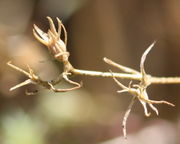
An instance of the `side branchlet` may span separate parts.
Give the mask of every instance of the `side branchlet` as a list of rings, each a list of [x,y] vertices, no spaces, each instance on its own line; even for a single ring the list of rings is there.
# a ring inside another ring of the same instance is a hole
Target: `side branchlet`
[[[68,52],[66,47],[67,45],[67,32],[64,26],[61,21],[57,17],[58,26],[58,30],[56,31],[55,25],[50,17],[47,17],[47,18],[49,22],[50,28],[47,33],[43,32],[39,27],[34,24],[33,33],[35,38],[41,43],[48,47],[48,49],[51,55],[58,61],[64,64],[64,70],[62,74],[60,75],[62,76],[60,80],[59,76],[56,80],[50,81],[43,81],[41,78],[34,74],[33,70],[28,66],[29,72],[27,72],[18,67],[14,65],[10,62],[7,63],[10,67],[26,75],[29,79],[11,88],[10,90],[13,90],[22,86],[29,84],[37,84],[43,86],[43,87],[54,91],[55,92],[64,92],[74,90],[80,88],[82,84],[80,84],[69,79],[70,74],[71,76],[71,71],[73,68],[68,59],[69,57],[69,52]],[[75,87],[64,89],[58,89],[54,87],[54,85],[59,83],[62,79],[69,83],[76,86],[73,86]],[[63,29],[64,37],[65,37],[63,41],[61,38],[61,33]],[[29,94],[32,92],[28,93],[27,92],[25,93]]]
[[[163,100],[159,101],[154,100],[150,100],[147,93],[147,88],[150,84],[151,86],[151,76],[146,74],[144,67],[144,63],[147,55],[155,44],[155,42],[149,46],[143,54],[141,58],[140,67],[140,72],[137,71],[118,64],[106,58],[105,57],[105,62],[120,69],[125,72],[130,73],[135,73],[141,75],[141,79],[139,83],[135,85],[135,84],[131,86],[132,81],[130,81],[130,83],[128,87],[127,87],[124,85],[114,77],[112,71],[112,76],[114,80],[118,85],[118,86],[122,88],[122,90],[116,91],[119,93],[126,92],[130,93],[133,97],[132,101],[131,101],[129,106],[126,112],[124,117],[122,127],[123,125],[123,132],[125,139],[126,137],[126,122],[132,107],[135,98],[137,98],[139,100],[143,107],[145,116],[150,116],[150,114],[152,113],[148,112],[147,105],[158,115],[159,114],[158,109],[152,104],[166,104],[172,106],[174,106],[175,105],[171,103]]]

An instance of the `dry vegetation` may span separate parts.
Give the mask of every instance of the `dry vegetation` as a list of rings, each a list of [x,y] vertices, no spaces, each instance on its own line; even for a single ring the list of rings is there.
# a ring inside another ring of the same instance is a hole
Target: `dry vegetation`
[[[64,68],[62,73],[55,79],[50,81],[46,81],[42,79],[36,74],[34,72],[32,68],[27,64],[28,72],[14,65],[11,61],[7,63],[10,67],[20,72],[28,77],[28,79],[21,83],[9,89],[11,91],[28,84],[33,84],[38,85],[55,92],[66,92],[81,88],[82,86],[82,82],[79,83],[71,80],[70,77],[78,75],[86,76],[101,77],[108,77],[113,79],[119,86],[122,90],[116,91],[119,93],[127,92],[132,95],[132,99],[124,116],[122,124],[124,137],[127,138],[126,129],[126,125],[127,119],[134,103],[137,98],[142,105],[146,116],[150,116],[151,113],[148,110],[147,105],[158,115],[159,114],[158,109],[153,105],[158,104],[166,104],[171,106],[175,105],[164,100],[153,100],[149,99],[147,92],[148,85],[157,84],[176,84],[180,83],[180,77],[156,77],[146,73],[144,65],[145,60],[147,55],[155,44],[155,42],[150,45],[145,51],[142,56],[140,62],[140,71],[135,70],[126,66],[123,66],[107,58],[103,59],[106,63],[119,69],[123,72],[121,73],[115,73],[110,70],[109,72],[104,72],[84,70],[77,69],[70,63],[69,58],[70,54],[67,50],[67,33],[65,27],[58,17],[57,19],[58,25],[58,29],[56,30],[53,20],[49,17],[47,17],[49,22],[50,28],[46,33],[41,30],[38,26],[34,25],[33,32],[36,39],[47,47],[50,53],[58,62],[62,63]],[[63,80],[75,87],[65,89],[59,88],[55,88],[54,86],[60,83]],[[130,85],[126,86],[120,82],[117,78],[122,79],[128,79]],[[32,92],[26,91],[26,94],[31,95],[35,94],[38,91]],[[64,39],[61,38],[62,32],[64,35]]]

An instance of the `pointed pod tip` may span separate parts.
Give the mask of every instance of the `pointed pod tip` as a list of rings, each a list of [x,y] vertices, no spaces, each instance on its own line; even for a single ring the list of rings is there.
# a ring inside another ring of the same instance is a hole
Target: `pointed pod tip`
[[[103,61],[105,61],[106,63],[107,59],[106,56],[105,58],[104,56]]]
[[[149,52],[152,48],[153,48],[156,43],[156,41],[155,41],[147,48],[148,54]]]
[[[46,16],[47,19],[51,19],[51,17],[50,16]]]
[[[9,89],[9,91],[13,91],[15,89],[13,87]]]
[[[170,106],[175,107],[175,104],[171,103],[170,102]]]
[[[60,23],[62,23],[60,19],[57,17],[56,16],[56,20]]]
[[[150,113],[145,114],[146,117],[148,117],[152,114]]]
[[[33,30],[37,31],[39,29],[37,25],[35,24],[33,24],[33,28],[34,26]]]
[[[157,41],[155,39],[152,44],[153,45],[155,45]]]
[[[9,61],[5,64],[9,65],[13,62],[11,61]]]
[[[49,23],[53,23],[53,21],[51,17],[49,16],[45,17],[48,19]]]
[[[156,41],[154,41],[144,52],[141,58],[140,65],[140,67],[141,73],[145,73],[144,67],[144,63],[146,59],[146,57],[153,47],[155,45]]]
[[[109,59],[105,57],[104,56],[103,61],[108,64],[112,63],[113,62]]]

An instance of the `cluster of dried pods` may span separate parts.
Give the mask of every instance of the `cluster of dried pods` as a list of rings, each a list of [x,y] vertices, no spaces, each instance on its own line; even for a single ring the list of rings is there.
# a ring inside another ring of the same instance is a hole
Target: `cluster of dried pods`
[[[73,81],[68,78],[72,75],[82,75],[91,76],[106,77],[110,77],[123,89],[116,92],[120,93],[125,92],[130,93],[133,97],[124,116],[122,124],[124,137],[126,138],[127,134],[126,133],[126,125],[127,119],[134,103],[137,98],[144,108],[144,112],[146,116],[151,116],[147,109],[148,105],[158,116],[158,109],[153,104],[166,104],[171,106],[175,106],[172,103],[162,100],[161,101],[151,100],[149,98],[146,90],[148,86],[155,83],[158,84],[165,84],[180,83],[180,77],[154,77],[146,73],[144,67],[144,63],[147,55],[152,48],[154,46],[155,42],[149,46],[143,54],[141,58],[140,65],[140,72],[125,66],[116,63],[109,59],[103,58],[106,63],[119,69],[124,73],[115,73],[111,71],[107,72],[103,72],[83,70],[75,69],[71,64],[68,59],[70,55],[66,48],[67,44],[67,33],[65,28],[61,21],[57,17],[58,26],[58,30],[56,30],[55,26],[51,18],[47,17],[49,22],[50,28],[46,34],[39,28],[35,24],[33,29],[33,33],[36,39],[41,43],[48,47],[50,54],[59,62],[63,63],[64,69],[62,74],[54,80],[50,81],[45,81],[35,74],[33,70],[27,65],[28,69],[28,72],[18,67],[11,63],[11,61],[6,64],[16,70],[22,73],[28,77],[28,79],[21,83],[9,89],[11,91],[18,88],[28,84],[34,84],[39,85],[47,89],[52,90],[55,92],[65,92],[73,90],[80,88],[83,84]],[[53,86],[57,84],[62,80],[64,80],[69,83],[75,86],[74,87],[65,89],[58,89]],[[124,86],[121,82],[117,80],[117,78],[126,79],[130,80],[129,86]],[[62,29],[64,34],[64,40],[61,39],[61,33]],[[133,80],[139,81],[139,84],[132,84]],[[31,94],[33,93],[28,93]]]

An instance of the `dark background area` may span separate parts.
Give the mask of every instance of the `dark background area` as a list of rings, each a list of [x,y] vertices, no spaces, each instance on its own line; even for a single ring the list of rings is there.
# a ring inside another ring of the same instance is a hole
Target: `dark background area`
[[[175,108],[164,105],[158,105],[159,113],[158,117],[154,113],[148,118],[144,116],[143,109],[139,101],[134,105],[132,112],[128,120],[128,139],[126,142],[122,137],[122,131],[121,124],[123,116],[131,98],[129,94],[121,94],[115,93],[119,88],[112,79],[79,76],[74,78],[77,81],[83,81],[83,88],[75,91],[64,93],[56,93],[31,85],[26,86],[10,92],[9,88],[25,80],[27,78],[20,73],[13,70],[5,65],[9,60],[24,69],[27,69],[26,64],[30,65],[41,78],[48,80],[54,79],[62,72],[61,65],[53,60],[49,55],[47,48],[36,41],[32,33],[32,27],[34,23],[47,32],[49,25],[46,16],[51,16],[57,25],[55,17],[59,17],[63,22],[68,32],[68,43],[67,48],[70,53],[70,60],[75,68],[88,70],[107,71],[111,69],[118,72],[118,70],[111,67],[103,62],[103,57],[107,57],[120,64],[139,70],[139,66],[141,55],[150,44],[155,40],[157,41],[154,47],[147,57],[145,64],[146,73],[156,76],[180,76],[179,60],[180,52],[180,1],[176,0],[132,0],[134,1],[126,0],[0,0],[0,59],[1,63],[0,70],[0,143],[7,144],[96,144],[114,144],[118,143],[137,144],[141,143],[146,144],[152,143],[165,144],[179,144],[180,120],[179,106],[180,104],[180,85],[153,85],[148,88],[148,93],[150,98],[156,100],[166,100],[175,104]],[[33,96],[29,96],[25,95],[25,89],[33,90],[38,89],[39,93]],[[57,87],[66,87],[67,83],[60,83]],[[123,80],[122,83],[129,83]]]

